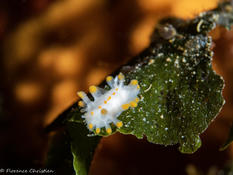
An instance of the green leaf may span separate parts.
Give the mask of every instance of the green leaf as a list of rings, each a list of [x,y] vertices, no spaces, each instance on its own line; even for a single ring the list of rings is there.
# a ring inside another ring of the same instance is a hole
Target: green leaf
[[[224,150],[232,143],[233,139],[233,127],[231,127],[229,135],[225,143],[221,146],[220,150],[223,151]]]
[[[211,63],[212,52],[210,48],[211,44],[211,39],[207,36],[198,33],[192,34],[181,33],[183,31],[178,31],[180,34],[175,36],[173,41],[163,41],[163,44],[159,46],[153,43],[144,55],[140,57],[144,59],[144,64],[131,71],[126,74],[128,80],[135,78],[139,80],[141,88],[140,95],[141,100],[137,108],[126,111],[119,117],[124,123],[123,127],[119,131],[125,134],[132,134],[141,139],[145,134],[149,142],[167,145],[180,144],[180,151],[184,153],[191,153],[197,150],[201,144],[199,134],[203,132],[218,113],[222,106],[224,101],[222,97],[223,80],[212,70]]]
[[[199,135],[204,131],[219,112],[224,102],[222,95],[223,82],[222,78],[213,71],[211,63],[213,52],[211,51],[212,39],[206,34],[218,24],[222,25],[229,28],[232,23],[232,10],[230,10],[230,3],[222,3],[217,9],[204,13],[192,20],[188,21],[172,18],[162,20],[159,28],[157,28],[152,36],[152,43],[147,49],[129,63],[116,72],[115,75],[120,72],[124,73],[126,77],[126,85],[132,79],[138,79],[141,88],[140,93],[140,101],[138,107],[130,109],[122,113],[118,118],[123,121],[123,127],[119,129],[113,126],[113,131],[118,131],[124,134],[132,134],[139,138],[147,137],[148,141],[159,144],[168,145],[179,144],[181,153],[194,153],[201,145],[201,141]],[[71,120],[80,122],[80,116],[72,117]],[[102,136],[107,134],[101,131]],[[109,88],[105,85],[105,89]]]
[[[47,161],[47,167],[55,169],[57,173],[65,174],[69,175],[73,174],[80,175],[87,175],[89,170],[89,169],[95,149],[101,137],[92,135],[93,136],[89,137],[89,132],[85,125],[80,117],[82,114],[77,108],[77,104],[75,104],[65,111],[51,124],[46,128],[47,133],[57,129],[65,126],[66,134],[62,133],[58,134],[58,136],[54,138],[49,150]],[[77,118],[77,120],[73,121],[72,118]],[[74,168],[75,173],[72,172]],[[66,120],[69,119],[69,122]]]
[[[87,137],[89,131],[87,129],[83,124],[73,122],[69,122],[68,124],[67,122],[67,129],[70,137],[71,143],[71,149],[73,156],[73,166],[77,175],[87,175],[92,159],[94,152],[95,149],[101,137],[97,136]]]
[[[211,50],[212,40],[207,34],[217,25],[221,25],[229,29],[233,22],[232,18],[233,14],[230,2],[223,2],[215,9],[202,14],[193,20],[185,21],[180,19],[172,18],[162,20],[153,33],[150,46],[137,56],[129,63],[116,71],[113,75],[117,75],[120,71],[126,76],[126,85],[132,79],[138,79],[141,88],[139,96],[140,100],[138,107],[123,112],[118,118],[123,121],[123,127],[119,129],[112,125],[113,133],[118,131],[124,134],[132,134],[139,138],[146,136],[149,142],[166,145],[180,144],[179,150],[183,153],[194,153],[201,145],[201,141],[199,135],[204,131],[219,112],[224,102],[222,95],[222,91],[224,83],[222,78],[215,73],[212,69],[211,62],[213,53]],[[70,137],[71,143],[71,148],[74,160],[73,162],[76,174],[81,175],[87,174],[94,150],[100,138],[101,137],[93,137],[86,127],[79,107],[75,104],[61,114],[55,122],[47,128],[47,132],[65,125]],[[100,86],[108,90],[109,88],[104,81]],[[102,130],[100,135],[104,136],[108,135]]]
[[[47,157],[46,164],[46,168],[50,169],[55,171],[56,174],[61,175],[65,174],[68,175],[74,175],[75,173],[74,169],[73,168],[73,163],[72,156],[69,139],[68,140],[67,134],[63,131],[59,131],[53,136],[50,142],[50,148]]]
[[[46,167],[53,170],[58,174],[77,175],[87,175],[88,173],[89,167],[91,163],[94,151],[101,137],[97,136],[87,137],[88,131],[86,127],[82,124],[76,123],[67,123],[67,130],[66,128],[67,133],[62,130],[62,131],[57,132],[55,136],[53,136],[48,154],[46,163]]]

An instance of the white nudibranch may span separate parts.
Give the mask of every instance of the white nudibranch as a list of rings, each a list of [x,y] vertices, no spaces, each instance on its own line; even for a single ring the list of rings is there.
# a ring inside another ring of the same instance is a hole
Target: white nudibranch
[[[80,110],[86,113],[81,117],[84,118],[88,128],[91,132],[95,130],[96,134],[100,134],[101,128],[105,128],[107,133],[110,134],[113,132],[110,126],[111,123],[115,124],[119,128],[123,126],[123,122],[117,119],[120,114],[127,109],[137,107],[139,100],[138,96],[140,89],[140,87],[137,80],[131,80],[130,84],[124,86],[124,76],[121,72],[119,75],[114,78],[112,76],[108,76],[106,79],[107,84],[112,88],[107,91],[101,88],[94,86],[90,86],[89,89],[90,92],[94,98],[94,101],[90,100],[86,94],[82,91],[77,93],[79,97],[84,101],[78,101],[78,105],[84,109]]]

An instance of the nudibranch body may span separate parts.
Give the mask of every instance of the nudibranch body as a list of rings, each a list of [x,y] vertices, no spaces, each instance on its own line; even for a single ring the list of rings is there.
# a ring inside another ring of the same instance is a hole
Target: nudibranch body
[[[101,128],[105,127],[107,134],[111,134],[112,130],[109,124],[114,123],[119,129],[123,125],[122,121],[117,119],[120,114],[131,107],[133,108],[136,107],[139,101],[138,95],[140,90],[140,87],[137,80],[131,80],[130,85],[124,85],[124,76],[121,72],[119,75],[114,78],[112,76],[108,76],[106,79],[107,84],[112,88],[107,91],[101,88],[94,86],[90,86],[89,89],[90,92],[94,98],[94,101],[91,101],[85,93],[81,91],[77,93],[79,97],[81,97],[83,101],[79,101],[78,106],[83,107],[82,111],[86,113],[81,117],[84,118],[89,130],[91,131],[95,130],[98,135],[100,132]]]

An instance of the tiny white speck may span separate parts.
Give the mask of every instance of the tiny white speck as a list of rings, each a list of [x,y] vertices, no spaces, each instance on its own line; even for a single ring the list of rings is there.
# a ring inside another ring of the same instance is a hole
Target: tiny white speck
[[[166,60],[167,62],[171,62],[171,59],[168,57]]]
[[[179,62],[177,58],[174,63],[174,66],[178,68],[179,68]]]
[[[182,60],[183,63],[186,63],[186,59],[184,57]]]
[[[144,98],[141,94],[140,97],[140,101],[143,101]]]
[[[199,23],[198,23],[196,28],[197,32],[198,32],[202,31],[200,30],[201,26],[204,21],[201,19]]]
[[[148,64],[150,65],[154,63],[155,62],[154,59],[150,59]]]
[[[159,117],[162,119],[165,117],[162,115]]]
[[[156,56],[160,57],[163,56],[163,53],[160,53]]]
[[[150,90],[152,86],[152,84],[150,84],[150,86],[143,92],[146,92]]]

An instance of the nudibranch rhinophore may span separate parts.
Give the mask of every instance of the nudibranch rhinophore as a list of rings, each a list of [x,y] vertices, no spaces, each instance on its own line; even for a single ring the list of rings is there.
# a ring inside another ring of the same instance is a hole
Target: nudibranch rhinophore
[[[121,72],[119,75],[114,78],[112,76],[108,76],[106,79],[107,84],[112,88],[108,91],[101,88],[94,86],[90,86],[89,89],[90,92],[94,98],[94,101],[90,100],[84,91],[80,91],[76,94],[84,101],[79,101],[78,104],[81,107],[83,107],[82,111],[86,113],[81,117],[84,118],[88,128],[91,132],[95,130],[96,134],[100,134],[101,128],[105,128],[107,133],[110,134],[113,132],[110,126],[111,123],[115,124],[119,128],[123,126],[123,122],[117,119],[120,114],[127,109],[137,107],[139,100],[138,96],[140,89],[140,87],[137,80],[132,80],[128,85],[124,85],[125,80],[124,76]]]

